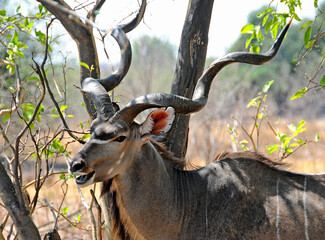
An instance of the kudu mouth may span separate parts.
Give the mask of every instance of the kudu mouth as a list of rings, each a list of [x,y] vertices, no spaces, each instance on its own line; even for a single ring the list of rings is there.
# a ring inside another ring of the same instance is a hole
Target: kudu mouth
[[[95,181],[94,180],[95,171],[90,172],[92,173],[86,174],[73,174],[76,178],[75,180],[78,186],[79,185],[86,186],[91,184]]]

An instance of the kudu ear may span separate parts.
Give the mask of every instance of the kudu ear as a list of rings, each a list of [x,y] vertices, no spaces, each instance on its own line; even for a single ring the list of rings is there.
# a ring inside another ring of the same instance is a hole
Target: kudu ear
[[[153,135],[158,135],[166,133],[170,130],[171,127],[175,117],[175,110],[171,107],[167,107],[169,108],[161,108],[154,111],[150,113],[146,120],[145,120],[141,126],[141,134],[142,136]]]

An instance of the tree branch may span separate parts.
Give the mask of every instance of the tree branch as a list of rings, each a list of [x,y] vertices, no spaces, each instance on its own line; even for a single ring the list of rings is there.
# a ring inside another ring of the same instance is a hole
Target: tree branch
[[[91,22],[95,22],[96,17],[101,8],[105,2],[107,0],[97,0],[95,5],[92,10],[88,13],[87,18],[90,19]]]
[[[26,207],[24,203],[22,205],[19,201],[16,194],[15,189],[6,171],[1,162],[0,163],[0,196],[7,210],[15,225],[18,232],[22,239],[27,240],[33,239],[38,240],[36,239],[41,239],[37,228],[33,222]]]

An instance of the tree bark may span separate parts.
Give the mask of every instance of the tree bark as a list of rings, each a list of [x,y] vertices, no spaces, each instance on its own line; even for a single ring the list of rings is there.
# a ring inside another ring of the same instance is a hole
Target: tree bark
[[[208,35],[213,5],[214,1],[212,0],[190,0],[181,37],[181,41],[179,47],[176,68],[172,85],[171,93],[187,97],[188,98],[192,98],[197,81],[203,72],[205,63],[208,43]],[[167,138],[166,147],[173,152],[176,157],[183,157],[186,155],[190,116],[177,115],[174,121],[173,127],[169,133]]]
[[[9,214],[15,225],[21,239],[25,240],[29,240],[33,239],[34,240],[41,239],[39,232],[30,215],[28,210],[25,205],[20,205],[12,182],[9,177],[4,167],[0,161],[0,196]]]

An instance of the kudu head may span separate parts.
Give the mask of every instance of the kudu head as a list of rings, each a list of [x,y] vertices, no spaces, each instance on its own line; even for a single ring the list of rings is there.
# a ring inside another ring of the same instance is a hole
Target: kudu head
[[[134,28],[141,18],[144,11],[145,0],[143,0],[142,5],[136,20],[131,21],[136,23],[132,29],[128,24],[122,27],[118,27],[112,32],[112,36],[116,39],[121,49],[121,61],[119,69],[114,73],[105,79],[98,79],[88,78],[83,81],[82,86],[83,93],[90,97],[97,110],[97,115],[90,128],[91,136],[89,140],[75,156],[69,162],[70,168],[70,172],[75,175],[79,175],[76,179],[76,183],[81,186],[85,186],[94,183],[108,180],[121,173],[130,163],[134,154],[138,151],[141,151],[141,146],[146,143],[149,139],[156,136],[163,135],[169,130],[174,119],[174,113],[189,114],[201,110],[206,104],[212,81],[218,72],[224,67],[229,64],[237,62],[258,65],[264,64],[272,59],[276,54],[289,27],[291,20],[282,31],[269,51],[264,54],[257,54],[242,52],[230,53],[212,63],[199,79],[194,92],[193,98],[191,99],[176,95],[162,93],[150,94],[134,99],[123,108],[119,110],[111,101],[108,92],[119,84],[125,75],[129,67],[131,60],[131,50],[129,42],[125,34],[126,30],[130,31]],[[142,124],[138,124],[134,120],[137,115],[143,111],[150,108],[159,108],[156,111],[152,112]]]

